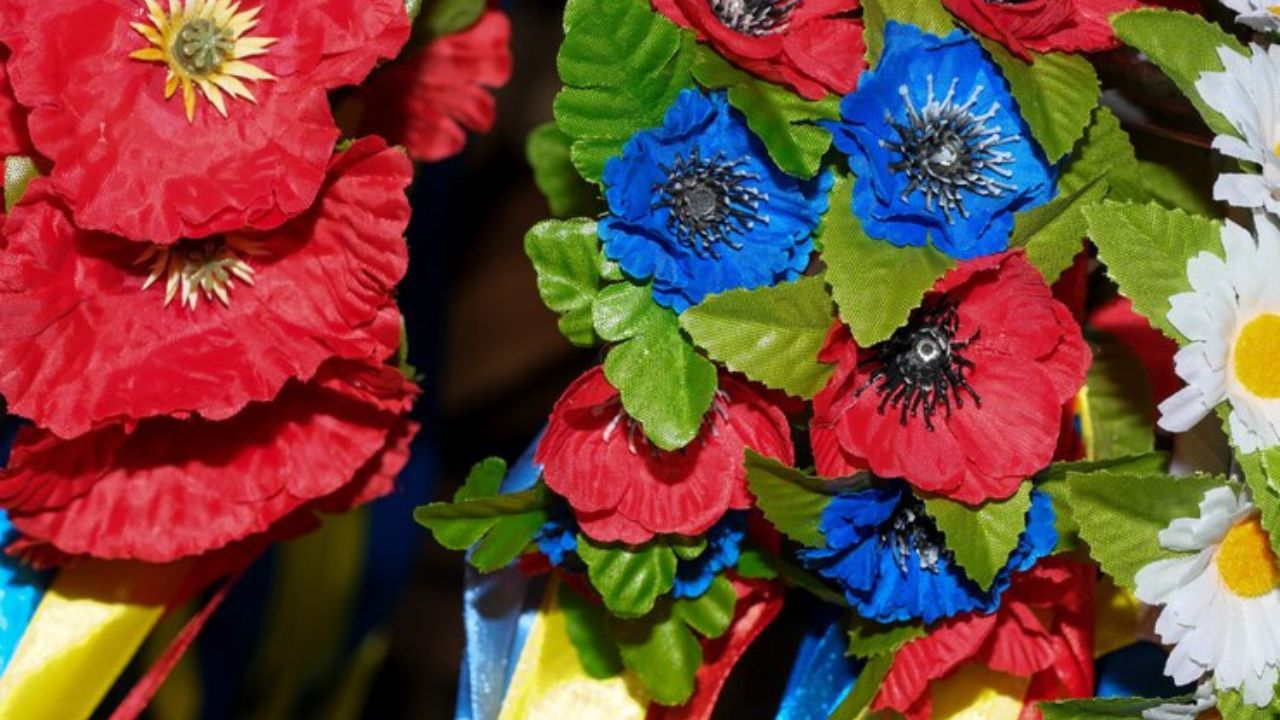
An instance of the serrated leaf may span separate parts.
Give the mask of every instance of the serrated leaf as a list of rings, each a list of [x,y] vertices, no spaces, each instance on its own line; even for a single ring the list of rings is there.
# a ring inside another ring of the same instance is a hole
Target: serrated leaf
[[[708,88],[728,88],[727,96],[731,105],[743,113],[750,129],[764,144],[775,164],[786,173],[806,179],[814,177],[820,171],[822,158],[833,142],[830,132],[815,123],[819,120],[839,120],[839,97],[832,95],[821,101],[806,100],[783,86],[773,84],[737,69],[712,50],[700,46],[692,71],[699,83]]]
[[[701,645],[686,623],[672,612],[669,605],[650,616],[639,620],[622,620],[611,617],[608,621],[609,634],[617,644],[623,663],[643,682],[657,702],[666,705],[680,705],[692,696],[696,674],[702,663]]]
[[[1132,300],[1134,309],[1170,338],[1184,345],[1186,340],[1169,322],[1166,316],[1170,308],[1169,297],[1192,289],[1186,274],[1187,261],[1202,251],[1222,255],[1219,222],[1149,203],[1144,205],[1108,202],[1085,209],[1090,236],[1097,248],[1100,259],[1106,264],[1109,277],[1116,282],[1121,293]]]
[[[722,575],[715,578],[707,592],[697,598],[684,598],[674,602],[673,613],[696,631],[705,637],[714,639],[720,637],[729,627],[733,619],[737,600],[737,594],[731,581]]]
[[[592,311],[595,299],[605,283],[600,274],[601,253],[594,220],[579,218],[565,221],[547,220],[536,225],[525,235],[524,248],[537,274],[537,285],[540,296],[548,308],[561,315],[557,327],[573,344],[588,347],[597,343]]]
[[[589,677],[601,680],[617,676],[623,671],[622,661],[617,647],[610,638],[607,629],[606,614],[603,608],[583,598],[567,585],[560,584],[558,594],[558,599],[565,616],[569,639],[577,651],[580,662]]]
[[[873,67],[883,51],[884,27],[890,19],[903,23],[914,25],[929,33],[940,36],[945,36],[955,28],[951,15],[939,0],[863,0],[864,16],[864,38],[867,48],[867,61]]]
[[[1102,698],[1048,702],[1041,702],[1037,706],[1041,712],[1044,720],[1141,720],[1143,711],[1168,703],[1190,701],[1191,695],[1165,699],[1135,698]]]
[[[1180,209],[1194,215],[1212,216],[1217,213],[1212,197],[1213,175],[1193,171],[1210,163],[1208,150],[1176,144],[1173,148],[1162,148],[1160,162],[1137,160],[1131,164],[1123,164],[1113,168],[1108,183],[1111,189],[1109,198],[1118,201],[1144,203],[1154,201],[1167,208]]]
[[[1134,591],[1134,577],[1141,568],[1154,561],[1178,555],[1160,546],[1157,536],[1176,517],[1199,517],[1199,504],[1207,491],[1224,483],[1222,478],[1200,475],[1178,478],[1166,475],[1140,475],[1102,471],[1085,474],[1069,473],[1066,480],[1068,496],[1082,539],[1089,544],[1090,556],[1121,586]]]
[[[529,135],[526,144],[526,158],[533,170],[535,183],[546,199],[552,216],[559,218],[597,215],[602,205],[595,187],[584,180],[573,166],[570,155],[573,140],[559,129],[552,121],[536,127]]]
[[[425,21],[433,36],[437,37],[456,33],[472,26],[479,20],[487,5],[486,0],[430,0]],[[406,6],[412,18],[416,17],[423,4],[423,0],[406,0]]]
[[[778,577],[778,573],[773,567],[764,551],[758,548],[748,547],[742,549],[740,553],[738,563],[734,569],[739,576],[749,579],[773,579]]]
[[[978,507],[973,507],[941,497],[925,498],[926,510],[946,538],[946,544],[967,576],[985,590],[990,587],[996,575],[1003,567],[1018,544],[1019,538],[1026,526],[1026,515],[1030,505],[1031,484],[1024,482],[1015,494],[1003,501],[989,501]]]
[[[808,547],[820,547],[825,545],[825,537],[820,528],[822,512],[830,502],[834,487],[775,460],[748,449],[746,453],[746,469],[748,486],[763,514],[778,530],[790,538]]]
[[[1140,475],[1162,473],[1167,469],[1168,455],[1153,452],[1147,454],[1092,461],[1056,462],[1036,476],[1036,488],[1050,496],[1055,512],[1055,526],[1059,540],[1056,553],[1076,548],[1079,542],[1079,528],[1074,518],[1074,511],[1068,498],[1066,479],[1069,473],[1088,473],[1103,470]]]
[[[1269,536],[1273,550],[1280,554],[1280,494],[1277,489],[1280,478],[1280,447],[1238,456],[1238,461],[1246,482],[1252,492],[1253,500],[1261,512],[1261,522]]]
[[[1087,399],[1087,421],[1091,427],[1089,457],[1102,459],[1147,453],[1154,450],[1153,414],[1155,405],[1146,371],[1139,358],[1122,341],[1103,333],[1091,332],[1089,337],[1094,359],[1086,377]]]
[[[606,608],[617,617],[631,618],[640,617],[653,610],[657,598],[669,592],[674,584],[676,557],[669,547],[659,542],[654,542],[645,546],[635,547],[613,544],[600,544],[585,536],[579,536],[578,553],[588,568],[588,576],[592,585],[601,595]]]
[[[665,113],[681,90],[690,84],[695,45],[694,38],[651,9],[648,0],[569,0],[564,13],[565,36],[556,61],[560,76],[566,86],[555,98],[554,113],[558,127],[575,140],[571,152],[573,162],[585,180],[600,182],[606,160],[619,155],[625,142],[638,130],[660,125]]]
[[[1224,117],[1205,103],[1195,88],[1195,84],[1202,73],[1223,71],[1223,66],[1217,54],[1218,47],[1226,46],[1242,54],[1247,54],[1243,46],[1233,37],[1217,25],[1203,18],[1178,11],[1150,8],[1145,8],[1111,15],[1111,23],[1118,38],[1128,45],[1142,52],[1169,77],[1185,97],[1189,99],[1214,133],[1235,135],[1236,131]]]
[[[11,212],[13,208],[25,193],[27,187],[34,178],[39,176],[39,172],[31,158],[24,156],[10,156],[4,158],[4,204],[6,212]]]
[[[696,344],[727,367],[769,387],[808,399],[824,387],[835,367],[816,360],[834,318],[834,308],[822,277],[804,277],[796,282],[751,290],[733,290],[709,297],[680,315],[680,323]]]
[[[1091,64],[1083,57],[1067,53],[1033,54],[1032,63],[1024,62],[995,41],[981,40],[983,46],[1001,68],[1024,119],[1050,162],[1054,163],[1071,151],[1090,123],[1100,90],[1098,78]]]
[[[827,267],[825,277],[843,320],[848,324],[860,346],[868,347],[889,338],[896,329],[905,324],[909,316],[936,281],[955,265],[954,261],[931,246],[899,247],[868,237],[852,210],[853,177],[845,176],[837,179],[832,192],[829,212],[820,234],[821,256]]]
[[[628,415],[641,423],[648,438],[663,450],[675,450],[685,446],[695,438],[711,405],[718,384],[716,367],[697,352],[681,332],[678,319],[674,312],[655,303],[648,288],[620,282],[605,288],[597,297],[593,307],[594,329],[606,340],[617,342],[605,359],[604,370],[607,379],[620,392],[622,403]]]
[[[901,647],[912,640],[925,636],[927,633],[923,623],[915,622],[889,624],[880,624],[853,614],[850,619],[848,656],[867,658],[896,652]]]

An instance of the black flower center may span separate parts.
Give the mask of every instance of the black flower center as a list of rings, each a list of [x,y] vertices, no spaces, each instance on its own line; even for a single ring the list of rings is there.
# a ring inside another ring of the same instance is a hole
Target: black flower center
[[[785,31],[789,24],[794,11],[800,4],[802,0],[709,0],[711,9],[723,24],[738,33],[760,37]]]
[[[666,176],[666,182],[654,186],[655,195],[652,210],[669,209],[666,225],[679,243],[690,248],[700,257],[707,255],[719,259],[717,245],[724,244],[736,251],[744,247],[731,236],[748,232],[758,223],[768,223],[768,217],[760,212],[761,204],[768,201],[768,195],[757,188],[759,176],[745,168],[746,158],[728,160],[722,152],[709,159],[703,159],[695,147],[688,158],[678,155],[671,167],[659,166]]]
[[[856,392],[857,397],[870,388],[881,396],[877,411],[884,415],[890,406],[898,408],[900,423],[905,427],[910,420],[920,415],[929,431],[934,430],[933,418],[940,409],[949,418],[953,408],[964,408],[966,394],[977,407],[981,407],[981,398],[965,377],[966,370],[971,373],[975,366],[962,352],[979,334],[962,341],[956,339],[959,321],[954,302],[943,298],[924,305],[905,327],[899,329],[887,340],[870,348],[859,366],[874,366],[870,376]]]
[[[949,223],[954,223],[957,215],[967,218],[969,213],[965,206],[964,193],[985,197],[997,197],[1017,189],[1011,181],[1014,172],[1008,167],[1016,158],[999,147],[1020,140],[1019,134],[1004,135],[1001,127],[988,125],[1002,106],[997,102],[992,103],[986,112],[980,114],[974,109],[984,88],[976,85],[966,102],[959,104],[955,95],[958,79],[952,81],[946,96],[939,100],[935,96],[933,76],[927,78],[928,99],[922,108],[916,107],[905,84],[899,89],[907,111],[905,121],[899,123],[886,108],[885,118],[897,134],[897,140],[881,139],[880,145],[901,157],[889,169],[906,175],[909,183],[900,196],[905,203],[917,190],[924,195],[926,209],[940,208]]]
[[[213,73],[226,61],[235,56],[235,38],[233,32],[229,29],[221,27],[209,19],[200,18],[191,21],[182,27],[174,41],[173,56],[184,69],[196,76],[203,76]]]
[[[879,542],[882,549],[887,548],[892,552],[895,562],[902,573],[906,575],[912,550],[916,552],[919,569],[933,573],[938,573],[938,561],[952,552],[945,547],[944,538],[937,528],[934,520],[927,515],[922,502],[909,492],[904,491],[901,499],[890,518],[882,527],[879,534]]]

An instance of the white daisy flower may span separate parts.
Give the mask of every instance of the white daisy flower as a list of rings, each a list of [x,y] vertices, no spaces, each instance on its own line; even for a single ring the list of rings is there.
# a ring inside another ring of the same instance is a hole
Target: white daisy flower
[[[1235,445],[1245,454],[1280,444],[1280,282],[1275,282],[1280,269],[1280,229],[1268,215],[1256,214],[1257,242],[1244,228],[1227,221],[1221,233],[1226,260],[1206,251],[1188,260],[1186,273],[1194,290],[1171,296],[1167,320],[1190,341],[1175,354],[1175,370],[1187,386],[1160,404],[1160,427],[1173,432],[1186,432],[1225,400],[1231,404],[1229,427]]]
[[[1280,31],[1280,0],[1221,0],[1225,6],[1237,12],[1237,21],[1260,32],[1271,32]]]
[[[1208,105],[1223,114],[1240,136],[1217,135],[1212,146],[1223,154],[1258,166],[1260,173],[1230,173],[1221,175],[1214,187],[1214,197],[1239,207],[1264,208],[1270,212],[1280,214],[1280,133],[1280,45],[1268,48],[1252,45],[1252,56],[1241,55],[1226,47],[1220,47],[1217,52],[1224,66],[1224,72],[1202,73],[1195,87]]]
[[[1280,567],[1252,502],[1226,486],[1208,491],[1200,505],[1200,518],[1177,518],[1159,533],[1159,542],[1165,549],[1193,554],[1153,562],[1140,570],[1136,577],[1136,596],[1146,604],[1165,606],[1155,625],[1156,634],[1166,643],[1174,645],[1164,670],[1177,684],[1189,684],[1212,672],[1217,688],[1241,690],[1246,703],[1261,707],[1272,701],[1280,664]]]

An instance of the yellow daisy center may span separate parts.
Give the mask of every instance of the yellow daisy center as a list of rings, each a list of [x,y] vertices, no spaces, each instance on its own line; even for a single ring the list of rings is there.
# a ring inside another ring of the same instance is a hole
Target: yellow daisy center
[[[1222,542],[1216,560],[1220,576],[1228,588],[1238,596],[1247,598],[1265,595],[1280,586],[1280,568],[1266,532],[1262,527],[1257,515],[1232,527]]]
[[[150,272],[142,287],[144,291],[163,278],[165,282],[165,307],[176,298],[180,298],[180,303],[194,310],[198,305],[201,296],[211,302],[216,299],[225,306],[230,306],[230,292],[237,278],[246,285],[254,284],[254,270],[242,256],[254,256],[266,254],[260,242],[238,237],[195,241],[183,241],[171,246],[150,245],[136,260],[136,264],[150,264]]]
[[[1250,320],[1239,333],[1234,345],[1234,368],[1237,379],[1249,392],[1261,398],[1280,398],[1280,316],[1266,312]]]
[[[194,121],[197,89],[225,117],[227,112],[224,94],[251,102],[257,100],[243,81],[274,80],[274,76],[245,60],[263,54],[277,39],[247,36],[257,26],[260,7],[241,12],[239,0],[168,0],[168,10],[162,9],[156,0],[143,0],[147,7],[149,23],[131,23],[132,27],[151,44],[129,56],[143,61],[167,64],[168,70],[164,97],[171,98],[180,87],[188,120]]]

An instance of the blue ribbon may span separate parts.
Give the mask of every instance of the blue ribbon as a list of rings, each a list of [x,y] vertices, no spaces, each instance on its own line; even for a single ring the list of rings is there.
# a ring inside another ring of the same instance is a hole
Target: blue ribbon
[[[815,617],[799,648],[777,716],[777,720],[827,720],[852,689],[862,664],[845,655],[848,645],[848,638],[839,621],[841,613],[833,607],[814,603],[811,612]]]

